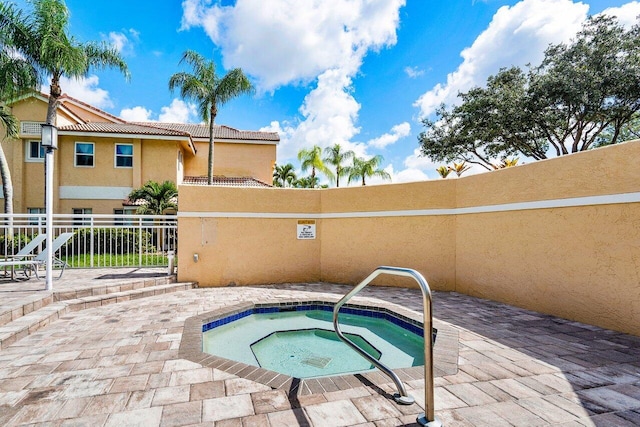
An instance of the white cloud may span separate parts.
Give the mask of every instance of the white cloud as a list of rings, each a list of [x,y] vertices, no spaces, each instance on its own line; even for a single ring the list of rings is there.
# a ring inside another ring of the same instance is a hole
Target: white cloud
[[[98,87],[99,79],[96,75],[92,75],[86,78],[70,79],[63,76],[60,80],[60,85],[63,92],[86,103],[102,109],[112,108],[114,105],[109,96],[109,92]]]
[[[106,36],[102,35],[105,40],[119,52],[124,55],[132,55],[134,51],[134,46],[139,40],[139,32],[134,29],[128,29],[121,32],[114,31],[110,32]]]
[[[110,32],[108,36],[109,41],[112,46],[119,52],[121,52],[129,41],[126,35],[122,33],[116,32]]]
[[[174,98],[169,106],[165,106],[161,108],[161,112],[158,119],[160,122],[175,123],[190,123],[197,119],[197,110],[195,105],[191,103],[187,103],[179,99]]]
[[[421,76],[425,74],[425,71],[420,69],[419,68],[414,66],[415,67],[412,67],[408,66],[404,68],[404,72],[411,78],[416,78]]]
[[[300,149],[318,145],[324,148],[339,143],[346,150],[353,150],[358,155],[365,155],[366,148],[364,144],[349,141],[359,133],[360,129],[355,126],[360,108],[360,105],[346,89],[351,83],[351,79],[340,70],[329,70],[318,77],[318,86],[306,96],[300,110],[303,120],[294,123],[273,121],[265,130],[278,131],[281,139],[278,149],[277,156],[279,163],[295,162],[297,154]]]
[[[632,1],[623,5],[619,7],[611,7],[603,10],[602,14],[612,15],[617,17],[619,22],[626,27],[631,27],[637,22],[637,18],[640,14],[640,2],[636,1]]]
[[[416,169],[424,171],[422,172],[431,171],[435,171],[435,169],[441,165],[439,163],[435,163],[428,158],[421,155],[420,148],[416,148],[411,155],[407,157],[404,161],[404,166],[409,169]]]
[[[208,0],[183,0],[182,29],[201,26],[217,46],[221,47],[225,67],[240,67],[249,74],[256,77],[261,88],[268,91],[288,83],[313,80],[328,69],[339,68],[357,69],[364,54],[370,49],[376,49],[395,44],[400,8],[406,0],[367,1],[335,0],[238,0],[234,6],[211,5]]]
[[[277,153],[278,163],[295,162],[300,149],[317,145],[325,147],[338,143],[346,150],[352,150],[359,156],[367,156],[365,143],[351,141],[360,131],[357,122],[361,106],[353,96],[352,79],[358,72],[365,54],[395,44],[400,10],[407,0],[377,0],[373,1],[347,0],[237,0],[234,6],[213,5],[207,0],[183,0],[182,30],[200,26],[221,50],[225,68],[240,67],[256,80],[260,92],[272,91],[283,85],[314,82],[314,87],[305,97],[299,109],[300,117],[289,121],[273,122],[263,130],[277,131],[281,138]]]
[[[411,128],[410,124],[408,122],[404,122],[395,126],[391,129],[391,133],[386,133],[379,137],[368,141],[367,146],[376,147],[374,148],[382,149],[389,145],[394,143],[410,134]]]
[[[589,6],[583,3],[575,3],[570,0],[524,0],[511,7],[503,6],[497,11],[487,29],[478,36],[471,46],[461,52],[463,61],[458,68],[447,76],[447,82],[438,84],[419,98],[414,105],[420,108],[420,117],[429,116],[441,103],[450,104],[455,103],[458,92],[464,92],[474,86],[483,85],[489,75],[495,74],[501,67],[524,66],[528,63],[537,64],[542,59],[544,50],[552,43],[567,41],[577,33],[586,17]]]
[[[391,181],[383,181],[379,178],[375,178],[372,182],[381,183],[400,183],[409,182],[424,181],[430,179],[428,175],[423,171],[419,169],[413,168],[406,168],[396,172],[391,164],[384,170],[391,175]]]
[[[152,111],[145,108],[141,106],[137,106],[132,108],[126,108],[121,110],[119,117],[127,121],[134,122],[140,122],[151,121]]]
[[[192,123],[198,121],[197,113],[197,109],[195,105],[191,103],[187,103],[179,99],[174,98],[169,106],[165,106],[161,108],[161,112],[156,120],[154,112],[142,106],[137,106],[121,110],[120,117],[125,120],[135,122],[156,121],[168,123]]]

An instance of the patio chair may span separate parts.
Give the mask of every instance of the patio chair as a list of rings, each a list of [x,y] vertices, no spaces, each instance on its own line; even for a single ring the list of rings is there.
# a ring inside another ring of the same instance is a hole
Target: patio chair
[[[58,279],[63,275],[64,269],[69,265],[64,261],[55,257],[56,252],[75,234],[72,232],[67,232],[59,235],[52,243],[52,254],[53,266],[60,266],[61,270]],[[29,276],[29,271],[33,271],[37,279],[40,279],[38,272],[38,269],[46,263],[49,248],[47,247],[31,260],[23,261],[27,267],[25,270],[25,275]]]
[[[21,261],[32,256],[32,252],[46,239],[46,234],[38,234],[28,243],[20,249],[17,253],[12,255],[8,255],[3,259],[0,260],[0,268],[5,269],[5,275],[6,273],[6,268],[10,266],[11,277],[13,280],[15,271],[15,267],[18,266],[24,265]]]

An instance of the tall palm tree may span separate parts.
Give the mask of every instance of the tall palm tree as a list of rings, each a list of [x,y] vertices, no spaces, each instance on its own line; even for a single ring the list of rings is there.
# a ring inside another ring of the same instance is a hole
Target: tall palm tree
[[[212,185],[213,179],[214,147],[214,124],[218,111],[218,107],[223,105],[232,99],[242,94],[249,94],[254,91],[254,87],[240,68],[233,69],[222,77],[216,74],[215,62],[206,60],[201,54],[191,50],[186,50],[180,62],[185,63],[193,67],[193,74],[185,72],[179,72],[172,75],[169,81],[169,88],[172,92],[175,88],[180,88],[180,93],[182,98],[194,100],[198,105],[200,115],[204,122],[209,124],[208,176],[208,184]]]
[[[177,201],[178,192],[174,183],[168,180],[161,183],[153,181],[149,181],[140,188],[133,190],[128,197],[131,202],[143,202],[137,210],[137,214],[162,215],[165,211],[178,208]]]
[[[336,143],[331,147],[326,147],[324,151],[325,155],[323,161],[335,167],[336,187],[339,187],[340,179],[342,177],[348,176],[348,172],[347,168],[343,166],[344,162],[351,159],[355,156],[354,152],[350,150],[345,152],[340,145]]]
[[[317,176],[311,177],[313,176],[308,176],[304,177],[301,177],[293,182],[293,186],[296,188],[316,188],[319,186],[318,182],[318,178]],[[326,184],[325,186],[322,187],[326,187]]]
[[[366,185],[365,178],[377,176],[381,178],[391,180],[391,175],[379,167],[383,160],[382,155],[377,155],[367,160],[360,158],[353,158],[353,165],[348,170],[348,180],[349,182],[361,179],[362,186]]]
[[[68,34],[69,12],[63,0],[33,0],[33,11],[25,15],[13,7],[3,7],[0,11],[0,27],[5,33],[5,42],[12,47],[27,60],[36,65],[41,82],[51,76],[51,81],[46,123],[55,125],[55,118],[59,99],[62,94],[60,83],[61,77],[76,78],[86,77],[92,68],[101,68],[116,67],[128,78],[128,67],[117,50],[103,42],[99,43],[93,42],[81,43]]]
[[[27,91],[37,88],[39,85],[37,69],[27,59],[17,54],[11,42],[10,22],[3,17],[8,16],[19,17],[22,21],[22,13],[12,5],[0,3],[0,124],[5,128],[5,134],[1,138],[18,138],[18,123],[7,104],[13,98]],[[0,174],[4,199],[4,211],[8,216],[8,228],[7,232],[9,236],[13,235],[13,188],[9,166],[3,149],[0,144]]]
[[[273,184],[278,187],[286,187],[287,185],[292,186],[297,177],[295,171],[293,164],[289,163],[283,165],[276,165],[274,169],[273,176]]]
[[[301,162],[301,168],[304,173],[311,167],[311,181],[316,183],[316,172],[318,171],[322,173],[330,179],[333,179],[333,174],[324,163],[322,157],[322,150],[319,146],[315,145],[309,149],[301,149],[298,153],[298,158]]]

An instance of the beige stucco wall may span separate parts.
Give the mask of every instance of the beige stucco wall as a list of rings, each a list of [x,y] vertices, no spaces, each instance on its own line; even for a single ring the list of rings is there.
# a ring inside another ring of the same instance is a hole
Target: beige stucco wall
[[[456,215],[456,291],[504,302],[518,306],[571,319],[640,335],[640,203],[625,203],[461,215]],[[634,164],[640,156],[640,142],[632,142],[472,177],[457,180],[458,207],[462,207],[610,195],[640,192],[640,169]]]
[[[269,188],[231,188],[219,187],[207,188],[183,185],[179,187],[180,206],[187,206],[194,212],[201,213],[202,217],[183,217],[179,219],[179,280],[199,281],[202,286],[246,285],[289,282],[316,281],[320,279],[320,240],[297,240],[296,232],[297,218],[258,218],[250,219],[225,217],[224,212],[236,212],[317,213],[320,207],[319,192],[311,190],[285,191]],[[213,211],[223,213],[216,217],[207,217],[208,213]],[[198,254],[199,262],[194,262],[194,254]],[[300,219],[307,218],[303,214]]]
[[[76,105],[71,102],[65,102],[64,107],[70,111],[74,115],[86,122],[110,122],[115,121],[111,118],[108,118],[103,115],[91,110],[87,108],[82,108]],[[60,122],[60,116],[58,119],[58,126],[62,125]]]
[[[14,213],[23,213],[29,207],[39,208],[44,206],[44,170],[43,163],[33,162],[25,162],[25,142],[31,140],[40,140],[39,136],[13,140],[3,140],[2,144],[9,166],[13,187],[13,207]],[[11,108],[12,113],[18,120],[37,121],[44,122],[46,118],[47,104],[34,98],[30,98],[15,104]],[[4,213],[4,202],[0,208]]]
[[[408,216],[376,217],[368,216],[382,211],[392,212],[439,208],[455,208],[455,180],[438,182],[425,182],[395,185],[337,188],[320,191],[321,197],[321,213],[326,215],[347,213],[356,214],[356,218],[322,218],[322,234],[318,236],[322,246],[321,280],[342,283],[357,283],[379,265],[399,265],[420,271],[434,289],[451,290],[455,279],[453,274],[455,260],[454,245],[451,239],[454,234],[455,219],[450,216]],[[416,285],[411,279],[396,279],[385,276],[377,281],[390,285]]]
[[[276,158],[276,145],[258,144],[247,144],[216,142],[215,149],[214,173],[217,175],[243,177],[252,177],[266,183],[271,184],[272,180],[273,168]]]
[[[249,144],[237,143],[215,142],[214,147],[214,175],[221,176],[244,177],[252,177],[269,184],[272,182],[273,165],[276,159],[276,144]],[[194,156],[185,156],[185,176],[206,176],[208,161],[208,142],[196,141],[195,146],[198,153]]]
[[[178,155],[179,145],[176,141],[150,140],[144,140],[141,145],[141,158],[140,162],[141,168],[140,172],[141,176],[140,182],[143,184],[150,180],[161,182],[168,180],[175,183],[177,179],[177,168],[176,163]]]
[[[437,180],[419,183],[320,190],[211,188],[180,186],[181,208],[179,215],[179,280],[197,280],[203,286],[300,281],[358,282],[378,265],[393,265],[414,268],[424,274],[433,289],[461,292],[612,329],[640,335],[640,201],[595,202],[588,197],[640,193],[640,170],[632,162],[640,157],[640,141],[454,180]],[[317,218],[317,240],[296,240],[296,219]],[[550,201],[565,207],[543,207]],[[383,279],[384,284],[409,284]],[[201,261],[193,263],[193,253],[198,253]]]
[[[12,105],[11,109],[13,114],[18,120],[23,121],[23,120],[30,121],[44,122],[46,120],[47,106],[48,104],[36,98],[28,98]]]

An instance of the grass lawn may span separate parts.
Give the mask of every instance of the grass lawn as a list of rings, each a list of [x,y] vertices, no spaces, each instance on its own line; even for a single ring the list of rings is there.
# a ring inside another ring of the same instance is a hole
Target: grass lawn
[[[141,257],[137,254],[93,254],[93,266],[91,263],[91,254],[85,254],[62,257],[61,259],[74,268],[92,267],[107,267],[162,266],[168,265],[168,260],[166,255],[160,254],[143,254]]]

